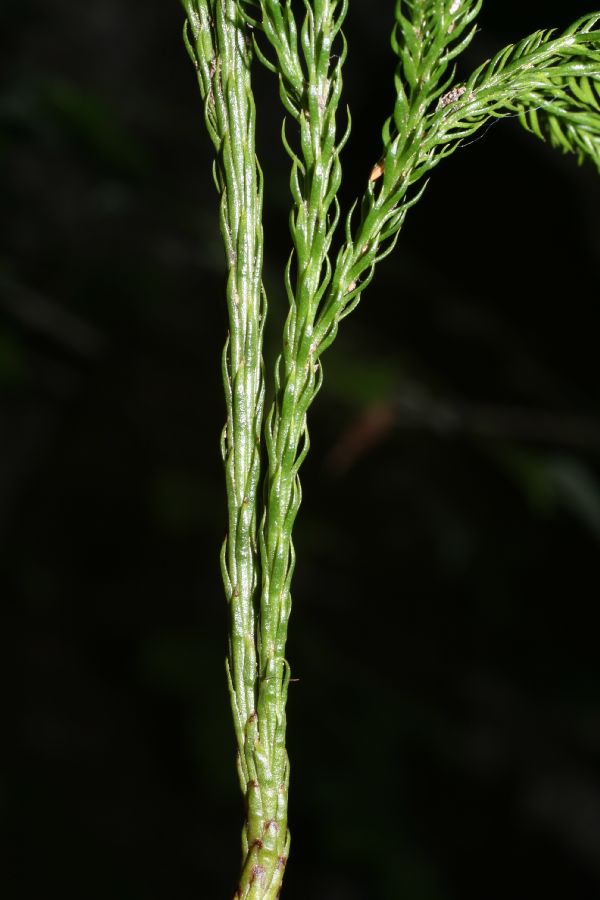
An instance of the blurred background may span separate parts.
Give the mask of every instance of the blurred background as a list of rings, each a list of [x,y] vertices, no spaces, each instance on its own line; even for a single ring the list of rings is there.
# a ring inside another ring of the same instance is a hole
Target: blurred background
[[[311,414],[312,452],[304,468],[289,656],[295,678],[289,702],[292,854],[284,894],[287,900],[491,900],[548,897],[597,898],[600,887],[600,664],[598,660],[600,509],[600,368],[598,360],[599,177],[505,121],[438,169],[421,204],[410,214],[399,245],[324,359],[325,385]],[[173,2],[3,0],[0,6],[0,230],[0,559],[5,611],[7,763],[1,789],[9,862],[2,875],[6,900],[55,893],[66,899],[154,900],[231,897],[237,874],[242,817],[224,672],[227,615],[217,563],[226,514],[218,440],[224,417],[219,361],[226,330],[223,265],[208,143],[193,71],[181,42],[182,12]],[[380,125],[391,108],[394,59],[388,47],[393,4],[352,1],[346,29],[350,47],[345,80],[355,128],[344,157],[346,205],[363,183],[380,152]],[[272,358],[283,316],[282,270],[289,251],[287,161],[278,144],[282,112],[271,76],[256,70],[260,154],[266,174],[266,282],[271,306],[266,354]],[[486,4],[479,36],[464,60],[464,73],[505,44],[538,27],[564,26],[589,10],[587,0],[512,2]]]

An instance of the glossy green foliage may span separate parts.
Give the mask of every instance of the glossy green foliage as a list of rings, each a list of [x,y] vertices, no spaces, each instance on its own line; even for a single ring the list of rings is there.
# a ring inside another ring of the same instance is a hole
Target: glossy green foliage
[[[460,84],[455,81],[454,62],[473,39],[482,0],[396,0],[392,47],[398,59],[395,75],[396,102],[383,128],[381,156],[342,225],[337,196],[342,178],[340,155],[350,130],[350,116],[340,135],[338,122],[346,48],[341,30],[349,0],[304,0],[302,18],[291,0],[183,0],[187,15],[186,43],[198,74],[208,130],[216,149],[215,182],[221,197],[221,226],[228,270],[227,294],[230,328],[223,368],[228,417],[222,444],[227,481],[229,524],[222,563],[231,621],[228,673],[238,749],[240,782],[246,801],[242,871],[236,898],[275,898],[280,890],[289,847],[287,824],[288,761],[285,745],[286,703],[289,669],[285,656],[294,562],[292,531],[301,500],[299,471],[309,449],[307,414],[323,379],[320,356],[334,341],[340,321],[356,307],[379,262],[393,247],[409,209],[421,198],[428,174],[492,119],[517,116],[527,129],[562,150],[600,165],[600,14],[587,16],[560,35],[541,31],[501,51]],[[255,115],[251,83],[252,47],[260,60],[277,76],[283,108],[293,125],[282,124],[282,140],[291,160],[291,253],[285,274],[288,308],[279,357],[271,376],[275,399],[263,422],[262,333],[267,306],[262,285],[262,187],[254,140]],[[330,252],[335,236],[340,246],[334,259]]]
[[[583,17],[559,36],[553,31],[539,31],[517,44],[508,46],[488,62],[478,68],[460,88],[460,95],[455,102],[444,104],[432,123],[432,130],[424,144],[424,150],[431,153],[434,161],[452,151],[491,119],[517,114],[526,128],[564,151],[576,154],[580,162],[589,159],[600,169],[600,14]]]
[[[257,716],[257,686],[261,680],[258,664],[261,643],[257,630],[257,595],[260,585],[257,528],[259,500],[261,430],[263,422],[264,383],[262,375],[262,335],[266,306],[262,282],[262,184],[255,153],[255,114],[250,82],[250,53],[237,3],[211,0],[186,0],[186,45],[197,70],[200,89],[204,100],[207,127],[218,154],[213,177],[221,197],[220,218],[228,271],[227,292],[230,331],[223,355],[223,372],[228,418],[222,437],[222,453],[225,466],[228,503],[228,532],[222,554],[222,573],[230,611],[230,638],[227,669],[238,749],[238,766],[241,788],[247,803],[247,819],[241,836],[244,861],[238,896],[251,897],[275,896],[280,887],[287,850],[287,760],[284,737],[285,697],[267,707],[272,716]]]

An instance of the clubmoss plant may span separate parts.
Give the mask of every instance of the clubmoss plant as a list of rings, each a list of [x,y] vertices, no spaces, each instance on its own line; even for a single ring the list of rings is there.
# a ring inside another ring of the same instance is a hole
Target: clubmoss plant
[[[349,0],[182,0],[186,15],[184,40],[197,72],[208,131],[216,149],[214,180],[221,199],[220,221],[226,256],[229,335],[222,360],[228,419],[222,437],[228,504],[228,531],[222,554],[222,573],[231,617],[227,671],[238,751],[238,772],[247,810],[242,835],[242,867],[235,898],[272,899],[280,894],[290,841],[287,823],[289,768],[286,746],[286,702],[290,671],[285,652],[295,558],[291,535],[301,499],[299,471],[309,449],[307,414],[322,382],[321,356],[334,340],[341,320],[354,309],[372,278],[378,262],[393,249],[408,211],[422,196],[430,172],[491,120],[515,115],[533,135],[600,168],[600,13],[585,16],[562,33],[542,30],[504,49],[461,82],[455,80],[454,62],[474,38],[481,0],[389,0],[390,20],[396,10],[391,43],[397,58],[394,109],[383,127],[381,152],[363,186],[363,192],[343,218],[337,197],[342,177],[340,154],[350,132],[350,114],[343,111],[344,129],[338,127],[346,46],[341,29]],[[262,176],[255,150],[255,113],[251,77],[254,58],[276,75],[285,115],[281,138],[291,161],[291,253],[285,274],[288,309],[278,361],[269,377],[275,398],[265,418],[262,338],[267,306],[262,280]],[[335,256],[330,252],[334,238],[339,246]]]

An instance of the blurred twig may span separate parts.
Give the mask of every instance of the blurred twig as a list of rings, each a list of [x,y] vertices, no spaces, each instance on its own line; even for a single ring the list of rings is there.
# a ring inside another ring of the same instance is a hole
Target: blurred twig
[[[100,332],[87,322],[67,311],[58,304],[37,292],[21,284],[4,273],[0,273],[0,309],[20,325],[48,339],[81,358],[88,359],[99,355],[104,345],[104,339]]]
[[[326,462],[327,468],[336,475],[343,475],[380,444],[386,440],[394,429],[421,430],[432,432],[439,436],[449,438],[468,436],[482,438],[546,444],[557,447],[600,452],[600,419],[578,415],[494,404],[475,404],[436,397],[424,386],[412,383],[406,385],[389,401],[368,406],[349,424],[329,453]]]

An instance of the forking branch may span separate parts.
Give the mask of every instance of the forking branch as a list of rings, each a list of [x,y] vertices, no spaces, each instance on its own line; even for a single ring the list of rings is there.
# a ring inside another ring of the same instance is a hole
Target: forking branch
[[[307,413],[322,383],[321,355],[334,342],[340,321],[354,309],[374,275],[377,263],[393,249],[409,209],[420,200],[431,171],[492,120],[515,115],[531,133],[600,167],[600,14],[585,16],[561,34],[542,30],[500,52],[459,83],[453,64],[475,37],[482,0],[396,0],[392,47],[398,59],[395,75],[396,101],[382,132],[382,149],[360,196],[342,219],[337,197],[342,180],[341,153],[350,133],[351,117],[340,137],[337,125],[347,44],[341,31],[349,0],[182,0],[187,15],[186,44],[197,72],[207,127],[217,153],[214,176],[221,199],[221,230],[226,251],[229,336],[222,360],[228,419],[222,441],[229,511],[228,534],[223,550],[222,569],[231,622],[227,668],[238,751],[238,769],[247,811],[242,836],[242,870],[235,898],[271,900],[280,894],[289,848],[287,821],[289,766],[286,748],[286,703],[290,672],[285,653],[295,558],[291,534],[301,499],[299,471],[309,449]],[[255,114],[251,76],[254,55],[277,76],[284,111],[295,124],[295,137],[283,121],[282,141],[291,159],[291,254],[284,274],[288,307],[278,361],[268,376],[275,396],[265,422],[262,342],[267,301],[262,286],[262,177],[255,151]],[[338,235],[340,245],[334,259],[330,249]]]

